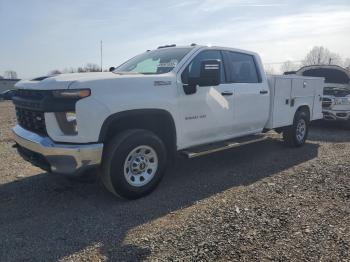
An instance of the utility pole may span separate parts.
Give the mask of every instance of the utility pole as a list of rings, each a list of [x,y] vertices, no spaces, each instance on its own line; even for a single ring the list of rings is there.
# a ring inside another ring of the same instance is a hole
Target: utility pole
[[[103,60],[102,55],[103,55],[102,50],[102,39],[100,42],[100,53],[101,59],[100,64],[101,62],[101,72],[103,71],[102,67],[103,69],[102,64],[103,61],[102,58]]]

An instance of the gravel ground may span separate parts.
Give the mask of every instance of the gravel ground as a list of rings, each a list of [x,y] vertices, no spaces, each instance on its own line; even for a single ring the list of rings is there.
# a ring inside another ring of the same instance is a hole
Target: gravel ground
[[[13,107],[8,102],[0,102],[0,261],[136,261],[141,260],[200,261],[207,260],[228,261],[350,261],[350,131],[344,127],[317,125],[312,127],[307,144],[301,149],[285,148],[278,138],[191,160],[179,159],[174,167],[170,168],[166,176],[156,191],[148,197],[134,201],[126,201],[115,198],[104,190],[99,182],[84,184],[71,182],[57,175],[48,174],[24,162],[12,147],[10,128],[14,123]]]

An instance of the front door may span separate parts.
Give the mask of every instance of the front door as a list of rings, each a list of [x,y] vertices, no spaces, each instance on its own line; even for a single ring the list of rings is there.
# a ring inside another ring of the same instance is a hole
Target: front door
[[[208,143],[215,141],[227,139],[232,134],[234,122],[233,93],[232,86],[226,82],[225,73],[223,64],[222,53],[218,50],[203,50],[190,62],[181,74],[181,83],[179,83],[179,102],[178,104],[180,113],[181,131],[180,129],[182,139],[181,144],[186,145],[186,147],[196,145]],[[183,90],[183,85],[188,84],[188,79],[194,77],[199,77],[200,73],[200,68],[201,60],[216,59],[221,60],[221,83],[217,86],[197,87],[197,90],[194,94],[186,95]]]

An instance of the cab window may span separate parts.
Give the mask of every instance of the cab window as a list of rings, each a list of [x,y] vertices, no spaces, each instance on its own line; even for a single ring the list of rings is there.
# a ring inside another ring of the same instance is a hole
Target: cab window
[[[225,52],[227,60],[228,67],[229,77],[228,81],[232,83],[257,83],[261,82],[255,62],[255,58],[251,55],[235,52],[227,51],[229,52]]]
[[[215,59],[220,60],[221,66],[221,83],[225,83],[225,73],[223,65],[221,52],[217,50],[205,50],[198,54],[185,69],[181,75],[181,79],[183,84],[188,84],[188,79],[191,78],[199,78],[200,74],[200,70],[201,62],[202,60]]]

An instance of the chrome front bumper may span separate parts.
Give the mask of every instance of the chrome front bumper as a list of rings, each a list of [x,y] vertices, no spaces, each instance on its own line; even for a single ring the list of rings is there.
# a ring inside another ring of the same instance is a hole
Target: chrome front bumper
[[[102,143],[90,144],[66,144],[56,143],[48,137],[44,137],[29,131],[18,125],[13,128],[14,138],[18,146],[22,156],[28,161],[42,168],[56,173],[71,174],[78,173],[89,168],[101,164],[103,145]],[[40,165],[43,161],[47,164],[48,168],[43,167],[46,165]]]
[[[327,110],[323,109],[323,119],[326,120],[334,121],[338,120],[342,121],[346,121],[350,120],[350,111],[346,111],[332,110]]]

